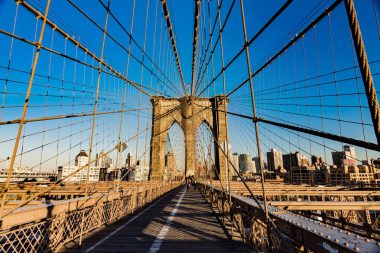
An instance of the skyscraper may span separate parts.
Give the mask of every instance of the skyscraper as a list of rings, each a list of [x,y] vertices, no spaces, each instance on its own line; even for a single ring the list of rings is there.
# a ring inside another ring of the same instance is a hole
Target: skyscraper
[[[168,177],[170,177],[174,175],[176,171],[175,157],[174,153],[169,151],[166,155],[166,173]]]
[[[135,162],[133,154],[129,153],[127,155],[126,163],[126,167],[127,169],[132,168],[135,166]]]
[[[267,152],[267,156],[268,170],[271,171],[277,171],[278,169],[283,167],[283,161],[282,152],[280,151],[278,151],[274,148],[272,148],[270,152]]]
[[[344,147],[343,145],[343,151],[338,151],[332,152],[332,156],[333,164],[337,166],[337,167],[341,167],[344,165],[350,165],[354,166],[357,165],[356,154],[354,147],[352,146],[345,145]]]
[[[239,171],[240,173],[251,172],[252,170],[252,157],[250,155],[244,154],[240,154],[239,157]]]
[[[255,158],[252,158],[252,173],[256,174],[258,170],[257,171],[257,167],[256,163]]]
[[[259,157],[255,157],[253,158],[252,159],[253,163],[254,161],[255,169],[255,173],[260,173],[260,164]]]
[[[238,153],[233,153],[231,157],[231,161],[236,170],[239,171],[239,157]],[[237,174],[233,167],[231,165],[231,172],[232,176],[237,176]]]
[[[290,171],[289,170],[294,167],[307,166],[309,165],[309,163],[306,156],[303,155],[299,152],[294,152],[296,153],[291,153],[283,155],[283,166],[286,170]]]

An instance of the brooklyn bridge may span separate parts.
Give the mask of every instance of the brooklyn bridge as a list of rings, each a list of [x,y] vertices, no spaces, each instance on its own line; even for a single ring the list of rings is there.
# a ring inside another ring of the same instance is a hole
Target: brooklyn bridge
[[[380,252],[380,117],[377,92],[380,81],[380,2],[376,0],[251,1],[247,0],[93,0],[89,1],[69,0],[7,0],[0,3],[0,252],[320,252]]]

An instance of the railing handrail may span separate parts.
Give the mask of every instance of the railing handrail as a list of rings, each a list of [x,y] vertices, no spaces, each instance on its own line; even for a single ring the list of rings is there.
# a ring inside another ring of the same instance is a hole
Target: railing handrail
[[[154,184],[147,187],[145,186],[137,187],[120,192],[101,193],[97,193],[89,196],[65,200],[59,200],[48,203],[39,204],[31,206],[25,206],[18,209],[6,216],[2,219],[1,228],[3,230],[5,230],[15,226],[22,226],[22,224],[26,224],[32,222],[37,222],[47,217],[47,212],[51,216],[59,215],[59,214],[76,211],[80,209],[86,208],[114,200],[127,198],[143,192],[147,190],[160,188],[164,184]],[[176,185],[175,183],[172,185]]]
[[[316,249],[316,242],[320,242],[318,247],[323,247],[328,246],[333,249],[339,250],[343,249],[347,252],[357,252],[356,248],[360,249],[360,252],[379,252],[380,247],[375,240],[369,239],[337,228],[309,218],[296,214],[275,206],[268,205],[268,211],[272,219],[277,223],[282,222],[288,224],[284,229],[283,226],[278,226],[281,233],[283,233],[286,237],[294,239],[293,231],[298,230],[308,235],[309,238],[313,237],[317,240],[310,240],[302,242],[307,248],[314,250]],[[260,210],[257,202],[251,198],[235,193],[231,193],[231,199],[233,204],[238,205],[243,208],[240,211],[255,209]],[[229,194],[212,185],[200,183],[203,186],[208,188],[212,191],[216,192],[222,196],[226,196]],[[247,215],[254,216],[254,213],[244,213]],[[255,217],[264,220],[264,216],[260,217]],[[262,201],[258,201],[260,205],[262,205]],[[346,246],[345,242],[349,242]]]

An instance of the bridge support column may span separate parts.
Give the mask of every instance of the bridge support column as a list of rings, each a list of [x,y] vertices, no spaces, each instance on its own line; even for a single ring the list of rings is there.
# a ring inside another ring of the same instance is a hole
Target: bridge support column
[[[227,158],[223,151],[226,147],[224,146],[229,144],[226,143],[227,131],[227,124],[225,114],[227,110],[227,99],[223,96],[217,96],[212,99],[213,115],[213,132],[216,140],[214,140],[215,160],[215,166],[218,171],[220,179],[224,181],[227,180],[227,175],[226,171],[227,167]],[[231,173],[229,173],[230,177],[231,179]],[[228,166],[230,168],[232,166]],[[216,142],[217,139],[217,144]]]
[[[204,122],[209,126],[215,138],[214,142],[215,152],[215,165],[217,172],[215,174],[219,175],[221,180],[227,180],[226,176],[227,160],[223,152],[219,147],[225,148],[227,132],[227,124],[225,114],[227,107],[227,99],[223,96],[217,96],[213,98],[197,98],[189,96],[180,98],[166,98],[159,96],[155,96],[150,100],[153,106],[151,148],[151,165],[150,180],[161,180],[164,178],[165,162],[165,145],[168,132],[172,125],[176,122],[182,128],[185,138],[185,175],[188,176],[198,175],[196,165],[196,135],[198,127]]]
[[[195,139],[196,131],[197,127],[195,125],[195,120],[193,116],[194,112],[194,108],[192,104],[187,101],[187,99],[183,99],[182,104],[182,113],[184,129],[185,141],[185,173],[186,177],[195,175],[195,162],[196,158]]]
[[[150,155],[151,159],[150,174],[150,180],[163,180],[165,161],[165,138],[168,130],[163,129],[163,121],[157,119],[162,113],[162,97],[155,97],[150,100],[153,106],[152,121],[152,129],[151,144]]]

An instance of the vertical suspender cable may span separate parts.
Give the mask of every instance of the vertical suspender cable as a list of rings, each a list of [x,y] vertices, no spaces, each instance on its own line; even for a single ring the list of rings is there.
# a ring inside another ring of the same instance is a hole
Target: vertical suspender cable
[[[247,36],[245,16],[243,0],[240,0],[241,13],[243,30],[244,36],[244,42],[246,46],[245,48],[247,67],[249,78],[250,89],[251,101],[252,111],[254,119],[258,118],[257,117],[256,109],[255,105],[254,90],[252,79],[252,72],[250,60],[250,54],[248,44],[248,40]],[[264,169],[262,155],[261,151],[260,138],[257,120],[254,120],[256,140],[257,146],[257,150],[259,158],[259,162],[261,181],[262,190],[264,206],[264,210],[266,219],[268,235],[268,240],[270,237],[269,233],[270,229],[269,215],[266,196],[265,182],[264,175]]]
[[[45,100],[44,116],[46,116],[47,115],[48,105],[49,90],[51,83],[51,79],[52,59],[52,54],[50,51],[49,56],[49,65],[48,69],[47,82],[48,82],[46,91]],[[41,172],[42,167],[42,163],[44,147],[45,139],[46,125],[46,121],[44,121],[43,126],[42,136],[41,141],[41,148],[39,165],[39,169]],[[54,42],[55,29],[52,30],[50,45],[50,48],[53,48]]]
[[[146,12],[145,28],[144,35],[144,40],[142,62],[140,76],[140,86],[142,86],[143,78],[144,74],[144,70],[143,66],[145,58],[146,48],[146,41],[148,26],[149,8],[150,4],[150,0],[147,1]],[[140,125],[141,103],[141,92],[139,92],[138,101],[138,106],[137,123],[137,129],[136,133],[138,133],[140,129]],[[137,138],[136,141],[136,157],[137,159],[138,155],[139,149],[138,151],[139,143],[139,138]]]
[[[26,115],[29,101],[33,84],[35,74],[39,58],[39,56],[44,35],[45,28],[48,14],[50,6],[50,0],[47,0],[45,11],[41,28],[39,39],[37,45],[37,49],[34,58],[30,76],[26,94],[25,97],[23,109],[19,125],[13,150],[12,156],[7,175],[7,178],[4,189],[2,199],[0,210],[0,217],[3,213],[7,191],[8,191],[11,178],[19,144],[21,133],[22,132]]]
[[[170,18],[170,16],[166,0],[161,0],[162,8],[163,6],[163,11],[166,21],[170,39],[174,53],[174,54],[176,61],[178,71],[180,75],[181,83],[182,87],[184,91],[185,95],[187,95],[186,89],[185,87],[183,74],[181,66],[177,48],[173,30],[173,27]]]
[[[125,86],[124,86],[122,102],[120,116],[120,121],[118,137],[118,143],[119,147],[117,151],[116,164],[117,165],[118,165],[120,157],[121,149],[121,142],[122,136],[121,136],[123,125],[123,117],[127,88],[127,82],[125,82]],[[131,52],[132,36],[133,32],[134,22],[135,7],[136,1],[134,0],[133,3],[131,20],[130,31],[128,50],[128,54],[126,66],[126,78],[128,78],[129,72],[130,58]],[[116,190],[119,191],[120,182],[121,178],[121,167],[118,171],[117,179],[118,179]]]
[[[14,42],[15,41],[14,37],[11,37],[11,39],[9,53],[7,65],[7,69],[3,92],[2,99],[1,109],[0,116],[0,121],[3,121],[3,116],[5,105],[7,90],[8,83],[9,81],[9,77],[11,69],[10,68],[12,57]],[[15,35],[15,33],[17,22],[17,18],[19,14],[19,1],[18,3],[17,1],[16,6],[15,14],[13,22],[12,35]]]
[[[157,25],[158,7],[158,0],[156,0],[155,12],[154,21],[154,31],[153,36],[152,55],[152,71],[153,69],[153,63],[155,59],[155,49],[156,43]],[[145,134],[145,150],[147,149],[148,135],[148,130]],[[153,76],[151,73],[150,78],[150,87],[152,90],[153,86]],[[149,120],[150,119],[146,118],[146,124],[147,122],[146,128],[150,127],[149,126]],[[143,161],[144,159],[144,167],[147,163],[146,162],[146,156],[145,154]],[[151,122],[151,126],[153,123],[154,122]],[[152,111],[153,113],[153,109],[152,107]],[[150,165],[150,162],[149,163]]]
[[[220,11],[220,9],[218,9],[218,14],[217,12],[218,18],[219,33],[220,41],[220,50],[221,58],[222,70],[223,92],[224,96],[223,97],[223,101],[219,102],[220,101],[216,101],[217,104],[222,103],[225,108],[224,118],[225,124],[226,137],[225,144],[224,152],[228,153],[227,154],[226,158],[227,160],[225,165],[226,167],[226,174],[227,190],[229,198],[230,214],[232,214],[231,209],[232,202],[231,201],[230,177],[230,168],[229,164],[230,158],[229,153],[229,142],[228,133],[227,110],[227,105],[226,88],[226,84],[224,68],[224,55],[222,27]],[[232,216],[231,219],[231,238],[233,235],[232,228],[233,230],[232,221]],[[219,6],[219,0],[218,1],[217,0]]]
[[[92,160],[91,159],[93,144],[95,125],[97,111],[97,107],[99,98],[100,83],[101,75],[101,70],[103,63],[104,51],[107,31],[108,21],[110,2],[110,0],[108,0],[108,3],[106,11],[105,19],[105,23],[104,27],[103,34],[101,49],[101,54],[98,67],[98,74],[97,79],[96,94],[94,106],[94,111],[92,121],[90,140],[89,147],[89,160]],[[85,192],[84,197],[87,197],[88,193],[88,187],[89,175],[91,163],[87,163],[87,169],[85,187]],[[80,228],[80,232],[79,245],[81,245],[83,237],[84,225],[84,217],[82,217],[81,225]],[[83,209],[82,213],[84,216],[85,212]]]

